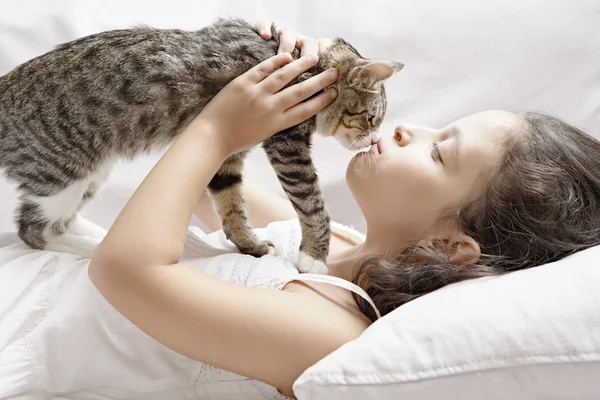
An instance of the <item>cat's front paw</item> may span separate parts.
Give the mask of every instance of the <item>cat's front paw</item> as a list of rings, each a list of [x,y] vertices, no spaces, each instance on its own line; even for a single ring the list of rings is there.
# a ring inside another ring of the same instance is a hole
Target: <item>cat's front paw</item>
[[[247,249],[242,249],[242,253],[251,255],[255,257],[261,257],[265,255],[275,255],[275,247],[271,241],[258,241],[254,247]]]
[[[313,257],[302,251],[300,251],[298,259],[297,266],[298,270],[302,273],[321,274],[328,275],[328,270],[327,266],[323,262],[319,260],[315,260]]]

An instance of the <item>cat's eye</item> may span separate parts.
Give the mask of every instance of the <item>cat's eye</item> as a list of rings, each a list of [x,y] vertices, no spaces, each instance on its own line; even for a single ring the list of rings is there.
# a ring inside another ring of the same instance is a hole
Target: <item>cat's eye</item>
[[[433,142],[433,144],[431,154],[433,159],[436,160],[437,160],[443,164],[443,160],[439,151],[438,143],[437,142]]]
[[[378,124],[380,120],[380,118],[374,115],[373,115],[368,118],[369,125],[374,126]]]

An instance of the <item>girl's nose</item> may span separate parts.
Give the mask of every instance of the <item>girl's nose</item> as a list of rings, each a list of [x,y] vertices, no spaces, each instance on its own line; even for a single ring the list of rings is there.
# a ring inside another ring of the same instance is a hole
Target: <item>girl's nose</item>
[[[409,144],[411,140],[412,136],[412,132],[410,130],[406,125],[400,124],[395,129],[394,135],[394,139],[397,141],[400,146],[405,146]]]

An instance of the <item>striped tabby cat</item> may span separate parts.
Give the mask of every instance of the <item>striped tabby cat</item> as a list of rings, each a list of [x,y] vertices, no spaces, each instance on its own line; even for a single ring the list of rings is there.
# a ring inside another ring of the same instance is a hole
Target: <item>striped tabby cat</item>
[[[118,158],[132,158],[140,153],[168,145],[203,108],[212,97],[230,81],[262,61],[276,54],[279,43],[273,28],[273,39],[263,40],[251,25],[241,20],[221,20],[199,31],[164,30],[140,28],[103,32],[60,45],[52,51],[25,63],[0,79],[0,165],[9,179],[17,182],[21,194],[17,220],[20,238],[34,248],[70,252],[89,258],[105,234],[104,230],[78,215],[82,205],[96,193]],[[336,39],[321,57],[318,66],[297,78],[299,82],[334,65],[339,69],[338,99],[318,115],[265,141],[263,147],[282,185],[298,214],[302,229],[301,256],[297,263],[302,272],[327,273],[324,263],[327,256],[330,236],[329,219],[310,155],[311,134],[316,130],[338,139],[347,147],[354,149],[366,147],[373,141],[386,109],[386,99],[382,82],[401,69],[401,63],[364,60],[353,47],[341,39]],[[226,236],[244,253],[261,256],[269,253],[271,244],[259,241],[248,224],[246,207],[241,188],[244,152],[228,158],[208,186]]]

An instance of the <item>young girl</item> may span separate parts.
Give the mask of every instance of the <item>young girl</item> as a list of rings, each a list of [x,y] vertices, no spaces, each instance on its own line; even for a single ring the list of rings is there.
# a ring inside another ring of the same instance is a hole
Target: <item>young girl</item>
[[[292,383],[309,366],[362,333],[380,313],[384,315],[412,299],[453,282],[537,266],[600,243],[600,143],[571,125],[545,114],[486,111],[460,119],[441,129],[402,125],[367,152],[358,154],[348,166],[346,180],[368,224],[366,237],[335,224],[328,264],[331,276],[323,282],[308,281],[293,268],[301,233],[293,211],[284,199],[247,187],[250,215],[256,226],[270,225],[257,235],[274,243],[278,254],[259,259],[239,254],[220,231],[207,236],[186,227],[195,208],[201,214],[210,206],[202,196],[210,179],[226,157],[256,145],[274,133],[310,117],[335,99],[331,90],[300,103],[336,80],[332,70],[295,86],[282,89],[293,78],[315,64],[316,56],[306,56],[292,63],[285,52],[258,65],[223,89],[175,142],[143,182],[115,222],[90,263],[73,255],[32,250],[10,237],[3,237],[0,252],[0,398],[139,399],[235,398],[247,396],[249,384],[267,398],[293,396]],[[367,293],[348,285],[353,280]]]

